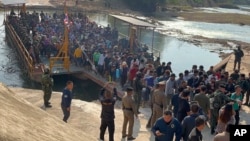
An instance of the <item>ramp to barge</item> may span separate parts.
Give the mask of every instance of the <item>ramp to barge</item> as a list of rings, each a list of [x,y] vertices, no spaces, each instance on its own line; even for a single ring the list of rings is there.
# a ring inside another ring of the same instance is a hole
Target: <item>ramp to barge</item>
[[[234,71],[234,61],[235,57],[233,53],[230,54],[230,55],[214,66],[214,70],[216,71],[220,69],[224,69],[225,71],[229,72],[229,74],[233,73]],[[242,57],[241,64],[240,73],[244,73],[247,77],[250,72],[250,61],[249,63],[250,57],[250,52],[249,52],[245,50],[243,50],[244,52],[244,56]],[[237,70],[237,65],[236,68]]]

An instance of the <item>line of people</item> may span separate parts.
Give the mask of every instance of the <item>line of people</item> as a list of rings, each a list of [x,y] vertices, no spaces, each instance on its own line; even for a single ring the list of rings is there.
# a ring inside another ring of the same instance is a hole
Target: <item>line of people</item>
[[[176,75],[171,71],[171,63],[168,63],[166,68],[163,62],[160,66],[156,67],[156,70],[150,69],[146,71],[142,69],[137,71],[135,76],[131,82],[126,82],[130,85],[127,85],[125,90],[134,92],[128,94],[122,100],[124,116],[124,125],[122,135],[124,137],[128,136],[129,139],[135,139],[132,135],[132,126],[134,121],[134,117],[137,117],[140,112],[140,105],[144,106],[142,100],[147,99],[143,93],[148,93],[150,101],[149,105],[152,110],[152,114],[147,125],[147,128],[151,128],[153,133],[156,137],[156,141],[172,141],[174,136],[176,140],[182,140],[187,141],[202,140],[201,131],[204,129],[205,125],[209,123],[211,131],[211,134],[215,135],[215,139],[219,136],[229,135],[225,133],[228,125],[238,125],[240,121],[239,115],[242,104],[249,105],[250,79],[245,77],[245,74],[240,74],[236,69],[234,73],[230,74],[222,70],[214,71],[212,65],[208,71],[205,71],[201,65],[198,69],[197,65],[193,66],[191,71],[185,70],[184,73],[180,73],[178,79],[176,79]],[[126,134],[125,128],[128,121],[129,123],[129,134]],[[243,98],[246,94],[246,102],[243,104]]]

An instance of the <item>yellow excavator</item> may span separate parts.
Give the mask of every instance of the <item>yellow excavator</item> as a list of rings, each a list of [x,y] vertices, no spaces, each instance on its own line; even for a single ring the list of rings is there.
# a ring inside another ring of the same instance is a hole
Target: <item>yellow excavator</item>
[[[68,23],[64,23],[64,32],[63,43],[57,55],[55,56],[57,57],[50,57],[49,64],[50,69],[51,71],[53,67],[58,66],[63,66],[63,68],[67,70],[69,73],[70,65],[69,48],[69,30]],[[68,11],[66,5],[66,1],[64,4],[64,11],[65,17],[68,13]],[[62,65],[61,63],[56,63],[59,61],[63,61]],[[69,22],[68,20],[67,22]]]

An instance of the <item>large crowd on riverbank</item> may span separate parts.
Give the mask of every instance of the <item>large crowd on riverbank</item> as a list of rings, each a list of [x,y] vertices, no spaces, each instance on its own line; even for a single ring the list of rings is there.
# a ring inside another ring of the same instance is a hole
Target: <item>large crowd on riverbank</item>
[[[78,57],[83,57],[82,53],[78,56],[76,52],[77,48],[81,49],[80,51],[86,52],[91,60],[93,60],[98,69],[99,73],[110,77],[111,81],[116,81],[120,80],[122,86],[131,85],[134,89],[138,107],[140,106],[140,98],[142,98],[142,106],[146,106],[155,94],[158,87],[164,83],[164,97],[166,102],[158,105],[156,101],[151,103],[154,114],[154,107],[160,106],[159,108],[173,110],[173,115],[181,122],[188,116],[193,114],[193,110],[178,103],[181,101],[186,104],[190,101],[197,100],[200,106],[206,119],[211,121],[211,134],[225,132],[227,123],[239,124],[239,112],[243,97],[246,92],[246,105],[249,105],[250,79],[245,76],[245,74],[241,74],[236,70],[232,75],[222,70],[214,71],[212,67],[206,72],[201,64],[201,66],[194,65],[191,70],[186,70],[179,74],[178,80],[171,67],[171,62],[165,63],[161,63],[159,57],[155,62],[151,59],[147,59],[145,50],[135,55],[129,53],[128,48],[120,48],[118,44],[118,35],[117,30],[110,27],[102,28],[95,23],[90,21],[86,16],[79,14],[75,18],[71,19],[73,21],[69,35],[70,39],[70,52],[72,60],[78,65],[83,65],[82,60],[78,61]],[[40,13],[40,17],[35,11],[33,14],[22,14],[20,19],[11,16],[10,22],[29,51],[36,63],[40,63],[40,56],[50,56],[57,53],[63,40],[63,21],[66,19],[64,15],[60,16],[56,13],[51,16]],[[217,93],[224,94],[228,98],[221,102],[219,107],[214,107],[212,100]],[[198,96],[207,93],[206,104],[199,100]],[[142,88],[138,89],[135,84],[137,78],[142,82]],[[239,93],[242,95],[235,99],[235,95]],[[30,38],[29,31],[32,31],[32,39]],[[230,118],[225,117],[229,112]],[[176,95],[178,102],[174,102]],[[231,106],[226,102],[232,102]],[[217,116],[219,109],[221,114]],[[152,123],[148,126],[154,126]],[[117,68],[119,71],[117,74]]]

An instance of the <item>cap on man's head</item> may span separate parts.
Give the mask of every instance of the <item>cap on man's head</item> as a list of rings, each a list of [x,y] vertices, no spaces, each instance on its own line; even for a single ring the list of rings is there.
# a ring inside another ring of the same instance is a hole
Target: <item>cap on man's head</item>
[[[226,88],[226,85],[224,84],[220,84],[219,87],[224,88]]]
[[[166,81],[162,81],[158,82],[158,85],[165,85],[166,83]]]
[[[133,91],[133,88],[132,87],[128,87],[127,86],[126,91],[129,92]]]

